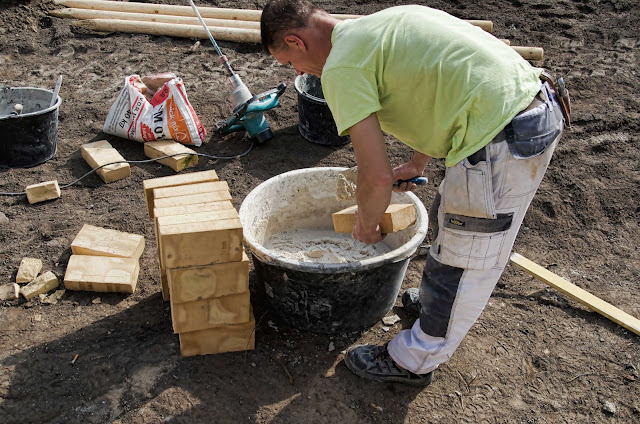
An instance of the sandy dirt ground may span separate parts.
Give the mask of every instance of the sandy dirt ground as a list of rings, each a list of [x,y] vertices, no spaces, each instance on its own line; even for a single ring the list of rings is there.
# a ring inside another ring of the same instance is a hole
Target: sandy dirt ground
[[[640,422],[640,337],[511,266],[507,268],[486,308],[452,359],[437,370],[432,384],[424,389],[364,381],[345,369],[342,352],[356,342],[384,343],[413,322],[397,303],[393,310],[402,319],[385,333],[382,322],[359,333],[325,335],[299,331],[273,320],[257,292],[255,272],[251,272],[252,301],[257,321],[255,351],[180,358],[178,336],[172,333],[169,304],[162,301],[153,223],[146,214],[142,186],[145,179],[174,174],[171,169],[156,163],[132,164],[131,177],[106,185],[95,174],[62,191],[61,199],[29,206],[25,196],[0,196],[0,211],[8,218],[0,223],[0,282],[13,282],[22,257],[37,257],[62,280],[71,251],[70,243],[85,223],[143,235],[146,241],[137,289],[133,295],[67,291],[56,305],[22,299],[0,303],[0,423],[159,423],[623,423]],[[636,0],[525,0],[464,2],[435,0],[424,3],[462,18],[493,20],[496,36],[517,45],[544,47],[545,59],[540,65],[565,78],[573,97],[574,125],[562,140],[516,241],[514,250],[635,317],[640,317],[639,287],[640,105],[638,5]],[[210,135],[198,152],[214,155],[237,155],[248,149],[250,142],[241,132],[221,138],[214,133],[215,122],[230,115],[230,85],[209,42],[160,36],[96,33],[74,28],[70,20],[50,17],[47,12],[58,7],[48,0],[8,0],[0,3],[0,85],[53,88],[59,74],[63,76],[56,156],[33,169],[0,169],[0,192],[22,191],[29,184],[56,179],[62,184],[72,182],[90,169],[80,155],[80,144],[107,138],[127,160],[146,160],[142,144],[102,134],[102,124],[127,75],[173,71],[184,80],[192,105]],[[276,137],[234,160],[202,160],[186,172],[213,169],[229,184],[236,209],[251,190],[270,177],[298,168],[356,165],[350,144],[326,147],[304,141],[298,130],[297,94],[293,88],[294,71],[275,62],[256,45],[221,41],[219,45],[254,94],[287,82],[280,106],[266,114]],[[408,1],[319,1],[329,12],[367,14]],[[415,192],[428,206],[444,174],[442,161],[434,161],[425,172],[430,184]],[[402,287],[418,287],[425,257],[414,255]],[[394,166],[409,158],[411,152],[399,142],[387,136],[389,154]],[[211,0],[202,5],[258,9],[266,2]]]

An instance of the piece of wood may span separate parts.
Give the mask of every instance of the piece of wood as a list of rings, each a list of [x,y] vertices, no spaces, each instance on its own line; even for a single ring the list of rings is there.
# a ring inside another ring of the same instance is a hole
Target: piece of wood
[[[249,321],[241,324],[230,325],[183,333],[179,334],[181,355],[185,357],[199,355],[250,350],[255,349],[255,320],[251,312]]]
[[[126,258],[99,256],[78,255],[71,255],[69,260],[64,278],[64,284],[66,289],[73,290],[79,290],[101,292],[116,292],[133,293],[136,287],[139,273],[139,260],[132,258]]]
[[[43,294],[58,287],[59,283],[57,277],[51,271],[47,271],[39,276],[27,285],[22,287],[20,291],[27,300],[39,295],[39,294]]]
[[[145,194],[145,199],[150,219],[153,218],[154,205],[153,198],[153,189],[157,188],[191,184],[203,182],[218,181],[219,179],[215,170],[208,170],[178,175],[174,175],[149,179],[143,181],[143,186]]]
[[[380,226],[381,232],[386,234],[400,231],[412,225],[416,222],[416,216],[415,205],[411,204],[390,204],[387,208],[380,222]],[[357,204],[332,214],[332,219],[335,233],[351,233],[355,222],[355,213],[357,209]]]
[[[145,245],[144,236],[85,224],[81,229],[74,239],[71,244],[72,253],[78,255],[104,256],[119,257],[127,257],[139,259],[143,252]]]
[[[525,59],[533,61],[542,61],[544,58],[544,52],[543,48],[539,47],[517,46],[509,46],[513,49]]]
[[[85,144],[81,146],[81,154],[84,160],[93,168],[102,167],[95,172],[106,183],[110,183],[130,176],[130,164],[122,161],[126,161],[119,153],[107,140],[100,140],[95,142]]]
[[[170,140],[161,140],[157,141],[149,141],[144,143],[144,152],[147,157],[154,159],[169,156],[163,159],[159,159],[158,162],[172,168],[174,171],[179,172],[187,168],[195,166],[198,164],[198,158],[196,152],[183,144]]]
[[[72,21],[73,26],[80,27],[91,31],[136,33],[184,38],[201,39],[209,39],[209,34],[202,26],[194,25],[120,20],[110,19],[89,19],[85,20]],[[216,40],[220,40],[249,43],[259,44],[261,39],[260,31],[256,29],[221,27],[208,26],[209,31]]]
[[[192,331],[202,330],[223,325],[240,324],[249,321],[251,308],[250,299],[250,293],[248,292],[219,297],[198,300],[182,303],[176,303],[173,297],[171,299],[171,312],[173,329],[175,333],[182,333]]]
[[[170,291],[170,297],[175,304],[246,292],[249,290],[249,259],[244,251],[241,261],[223,263],[205,266],[171,269],[167,270],[167,274]]]
[[[27,283],[33,281],[38,275],[42,268],[43,264],[41,259],[36,258],[24,257],[21,261],[16,276],[16,283]]]
[[[37,203],[58,198],[60,197],[61,193],[57,180],[49,181],[30,185],[25,188],[28,201],[31,204]]]
[[[229,191],[222,190],[216,191],[176,196],[158,199],[154,199],[155,206],[159,208],[164,208],[197,204],[215,202],[231,200],[231,195]]]
[[[143,13],[120,12],[116,11],[70,8],[65,9],[57,9],[49,12],[50,15],[61,18],[88,19],[108,19],[127,20],[166,23],[186,24],[191,25],[202,25],[197,17],[166,15]],[[215,27],[225,27],[255,29],[259,29],[261,24],[257,21],[249,21],[225,19],[203,18],[205,25]]]
[[[511,262],[523,270],[540,280],[593,310],[608,318],[636,334],[640,335],[640,320],[606,302],[539,265],[517,253],[513,253],[510,258]]]
[[[190,6],[156,4],[150,3],[109,1],[101,0],[55,0],[55,3],[61,5],[72,8],[103,10],[160,15],[182,16],[195,17],[195,13]],[[260,22],[262,11],[258,10],[210,7],[202,6],[198,6],[198,11],[202,18],[208,18]],[[486,20],[465,20],[473,25],[481,27],[484,31],[493,32],[493,22]],[[329,14],[338,19],[356,19],[364,15],[346,14]]]
[[[165,225],[159,224],[158,233],[163,264],[167,269],[184,267],[208,265],[215,263],[220,263],[238,261],[242,259],[243,250],[242,245],[242,226],[241,221],[237,219],[214,220],[199,222],[189,222],[177,224],[169,224]]]

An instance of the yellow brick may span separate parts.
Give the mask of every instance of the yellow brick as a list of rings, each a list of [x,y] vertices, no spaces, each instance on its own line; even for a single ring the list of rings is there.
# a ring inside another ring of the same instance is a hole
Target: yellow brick
[[[107,256],[120,257],[127,257],[139,259],[143,252],[145,245],[144,237],[140,235],[85,224],[72,242],[71,247],[73,253],[79,255]]]
[[[175,304],[228,295],[249,291],[249,259],[244,252],[242,261],[231,262],[204,266],[172,269],[167,270],[167,277],[170,289],[170,297]]]
[[[144,152],[146,156],[153,159],[180,153],[185,153],[176,156],[172,156],[158,160],[158,162],[167,166],[171,167],[174,171],[179,172],[189,167],[197,165],[198,161],[198,157],[195,151],[180,143],[170,140],[161,140],[159,141],[149,141],[144,143]]]
[[[57,180],[53,180],[27,186],[25,190],[29,203],[32,204],[49,200],[55,199],[60,197],[61,193]]]
[[[176,224],[158,224],[158,234],[162,259],[162,266],[167,269],[185,267],[207,265],[215,263],[220,263],[238,261],[242,259],[242,224],[238,218],[230,219],[195,222],[187,222]]]
[[[85,144],[81,146],[81,154],[83,158],[92,168],[96,168],[106,164],[125,160],[111,144],[105,140],[101,140],[91,143]],[[105,183],[116,181],[130,176],[130,164],[124,163],[117,163],[105,166],[95,171]]]
[[[21,283],[30,282],[34,280],[38,275],[41,270],[43,265],[41,260],[36,258],[24,257],[21,261],[16,277],[16,283]]]
[[[182,303],[175,303],[171,297],[171,313],[174,332],[179,333],[200,330],[223,325],[236,324],[247,322],[250,316],[250,292],[243,293]]]
[[[380,222],[381,233],[393,233],[404,229],[416,222],[416,213],[414,204],[390,204],[386,210]],[[353,206],[332,214],[332,218],[335,232],[340,233],[351,233],[355,220],[355,212],[358,206]]]
[[[153,200],[156,208],[164,208],[178,206],[190,205],[202,203],[218,202],[220,201],[231,200],[231,194],[227,191],[218,191],[206,193],[171,197]]]
[[[47,271],[25,286],[21,288],[21,292],[26,299],[30,299],[34,297],[47,292],[57,287],[58,287],[59,283],[57,277],[51,271]]]
[[[100,256],[76,255],[71,255],[64,278],[64,284],[67,289],[74,290],[81,290],[101,292],[118,292],[133,293],[136,287],[139,271],[139,263],[137,259]]]
[[[182,185],[186,185],[203,182],[214,181],[218,181],[219,179],[215,170],[209,170],[203,171],[179,175],[175,175],[144,180],[143,185],[149,217],[153,218],[154,203],[153,200],[153,189],[162,187],[166,187]]]
[[[255,320],[252,314],[249,321],[242,324],[230,325],[183,333],[179,334],[180,342],[181,356],[190,356],[249,350],[255,349]]]
[[[234,209],[233,204],[229,200],[214,202],[202,203],[161,208],[154,208],[154,215],[156,218],[162,216],[182,215],[203,212],[220,210],[225,209]]]
[[[198,194],[202,194],[212,192],[225,191],[229,192],[229,187],[227,181],[216,181],[212,182],[208,182],[196,183],[185,186],[164,187],[153,189],[153,196],[155,201],[165,198]]]

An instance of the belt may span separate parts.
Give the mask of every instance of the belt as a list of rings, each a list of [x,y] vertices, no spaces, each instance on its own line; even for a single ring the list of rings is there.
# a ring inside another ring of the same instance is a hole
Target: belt
[[[516,115],[520,115],[540,105],[545,103],[544,95],[541,89],[536,95],[530,104]]]

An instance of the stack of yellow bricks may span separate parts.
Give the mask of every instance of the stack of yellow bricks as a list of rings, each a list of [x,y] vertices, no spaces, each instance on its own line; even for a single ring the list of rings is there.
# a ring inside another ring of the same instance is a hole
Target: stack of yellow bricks
[[[158,249],[163,299],[170,301],[172,321],[174,332],[179,334],[182,357],[253,349],[255,344],[255,322],[250,304],[249,281],[249,261],[242,244],[242,226],[237,212],[232,204],[228,183],[219,180],[214,170],[150,179],[143,182],[149,216],[154,220]]]

